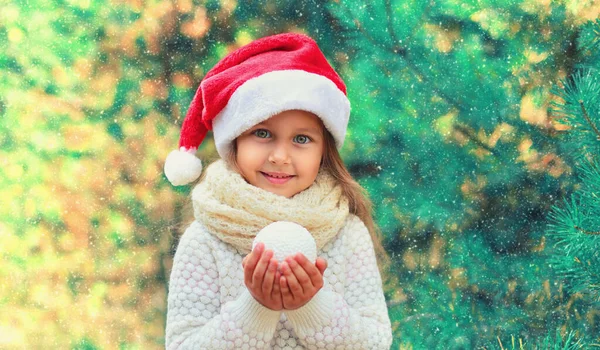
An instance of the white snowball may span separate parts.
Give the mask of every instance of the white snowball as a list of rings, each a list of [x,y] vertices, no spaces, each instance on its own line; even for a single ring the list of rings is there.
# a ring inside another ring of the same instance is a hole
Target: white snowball
[[[307,229],[300,225],[292,222],[282,221],[277,221],[263,228],[256,236],[252,245],[253,250],[258,242],[263,242],[265,246],[265,250],[268,249],[273,250],[275,258],[280,262],[284,261],[285,257],[295,254],[299,252],[303,254],[313,263],[316,261],[317,255],[316,243],[314,239]]]

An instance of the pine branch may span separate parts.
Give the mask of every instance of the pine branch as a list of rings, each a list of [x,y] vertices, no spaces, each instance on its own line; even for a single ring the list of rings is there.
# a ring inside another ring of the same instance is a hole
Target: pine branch
[[[600,235],[600,231],[588,231],[578,226],[574,226],[575,229],[586,234],[591,235]]]
[[[598,140],[600,140],[600,132],[597,128],[596,126],[590,118],[584,105],[583,100],[580,99],[579,102],[580,105],[582,110],[583,115],[586,120],[597,135]]]
[[[428,319],[432,319],[443,320],[439,315],[432,313],[423,313],[419,314],[415,314],[410,316],[405,317],[399,321],[402,323],[409,323],[413,321],[414,320],[418,320],[423,318]]]
[[[587,275],[588,281],[589,282],[588,289],[593,290],[597,290],[600,285],[600,284],[592,282],[595,281],[600,281],[600,276],[592,271],[576,256],[574,256],[574,261],[578,263]]]
[[[387,26],[388,30],[393,41],[394,47],[394,51],[402,56],[406,55],[405,49],[397,44],[401,41],[399,41],[394,29],[392,21],[392,13],[391,2],[390,0],[386,0],[385,4],[386,8]]]
[[[474,143],[480,147],[481,147],[493,154],[494,156],[498,156],[498,152],[494,149],[489,146],[482,141],[471,131],[465,127],[461,125],[457,124],[453,124],[453,129],[459,132],[470,140]]]
[[[356,27],[360,32],[372,45],[380,48],[387,51],[389,48],[379,43],[366,32],[358,19],[353,15],[351,11],[345,4],[341,3],[340,4],[345,10],[348,16],[353,19],[353,23],[354,23]]]
[[[362,35],[374,46],[391,53],[395,55],[398,55],[404,59],[407,65],[415,74],[420,80],[429,85],[436,94],[450,104],[463,112],[469,109],[461,103],[444,92],[420,70],[408,56],[408,51],[403,47],[398,44],[399,42],[393,29],[391,30],[390,35],[392,36],[393,46],[391,47],[378,42],[372,37],[368,33],[363,27],[358,18],[356,18],[349,8],[345,4],[340,3],[349,17],[352,18],[353,22]],[[391,6],[388,1],[386,8],[388,15],[388,28],[392,28],[391,15]]]

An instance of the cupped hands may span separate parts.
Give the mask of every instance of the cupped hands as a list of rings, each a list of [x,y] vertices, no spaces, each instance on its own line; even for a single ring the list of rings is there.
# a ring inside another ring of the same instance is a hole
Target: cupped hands
[[[301,253],[286,257],[281,264],[274,258],[272,250],[265,250],[264,243],[258,243],[251,252],[243,259],[242,264],[244,271],[244,283],[254,298],[265,307],[274,310],[294,310],[303,306],[311,300],[323,286],[323,274],[327,267],[327,261],[319,257],[314,264]]]

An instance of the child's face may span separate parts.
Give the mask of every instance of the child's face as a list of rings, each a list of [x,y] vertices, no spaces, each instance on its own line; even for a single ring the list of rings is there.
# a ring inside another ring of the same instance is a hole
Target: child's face
[[[315,115],[309,112],[298,110],[289,110],[280,113],[254,126],[236,139],[237,147],[236,161],[242,176],[251,184],[260,188],[289,198],[309,187],[315,180],[319,170],[324,146],[323,126],[319,118]]]

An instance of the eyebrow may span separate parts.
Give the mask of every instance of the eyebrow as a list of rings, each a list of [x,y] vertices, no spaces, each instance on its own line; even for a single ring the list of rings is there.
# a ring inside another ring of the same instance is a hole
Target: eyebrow
[[[296,130],[298,132],[307,132],[312,133],[310,132],[320,135],[322,131],[316,128],[301,128]]]

